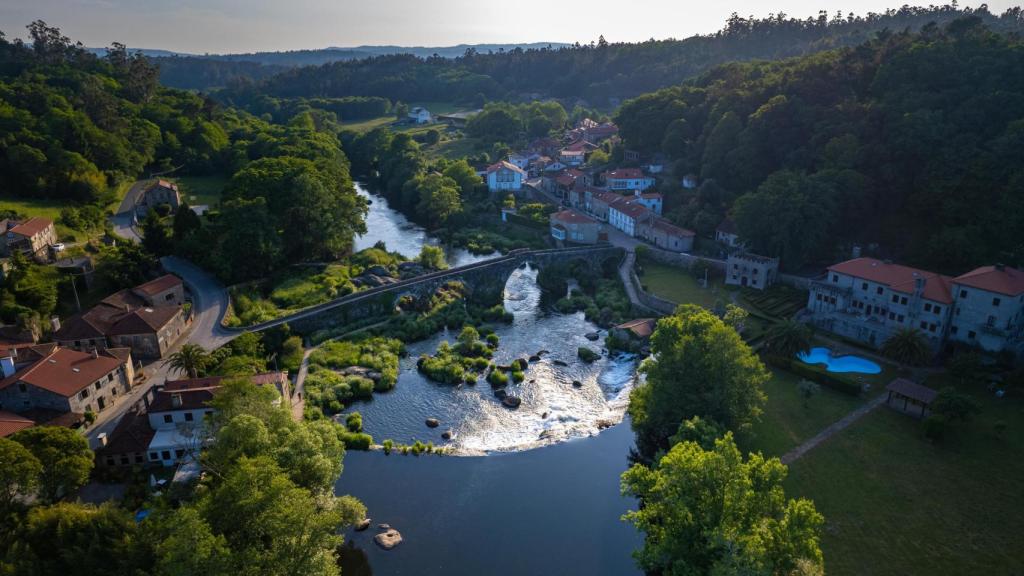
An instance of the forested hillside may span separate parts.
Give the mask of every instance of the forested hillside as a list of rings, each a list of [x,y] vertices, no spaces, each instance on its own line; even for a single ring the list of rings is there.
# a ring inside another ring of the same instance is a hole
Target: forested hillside
[[[779,62],[732,63],[715,69],[692,82],[628,101],[616,115],[626,146],[648,152],[662,151],[675,160],[674,177],[698,173],[704,184],[680,198],[675,186],[676,221],[708,234],[731,211],[742,235],[759,252],[781,256],[788,269],[844,257],[852,244],[878,245],[877,253],[943,271],[958,272],[988,262],[1022,263],[1024,248],[1024,47],[1017,36],[997,34],[985,27],[979,17],[966,17],[941,28],[931,24],[919,33],[883,34],[862,45]]]
[[[227,101],[251,99],[253,92],[278,97],[321,97],[376,96],[405,101],[478,101],[481,96],[488,99],[514,99],[531,94],[574,100],[583,99],[593,106],[607,107],[615,101],[679,83],[722,62],[797,56],[831,48],[859,44],[883,29],[898,31],[920,28],[930,22],[946,23],[962,15],[975,15],[997,30],[1022,30],[1021,10],[1014,9],[997,18],[984,8],[973,11],[949,5],[925,8],[908,7],[862,17],[838,13],[801,20],[778,14],[765,19],[746,19],[734,15],[722,30],[710,36],[696,36],[682,40],[653,40],[636,44],[609,44],[603,41],[587,46],[506,51],[486,54],[471,50],[456,59],[395,55],[294,69],[252,85],[244,81],[223,93]]]

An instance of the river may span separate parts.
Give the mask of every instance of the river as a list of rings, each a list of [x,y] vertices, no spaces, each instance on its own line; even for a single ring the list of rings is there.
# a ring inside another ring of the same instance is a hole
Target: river
[[[352,451],[346,455],[345,469],[336,487],[338,494],[352,494],[364,502],[373,521],[370,530],[345,534],[352,547],[345,554],[344,574],[411,575],[536,575],[557,574],[622,575],[639,574],[629,554],[643,543],[637,531],[618,518],[636,502],[619,494],[619,477],[626,468],[634,437],[623,416],[635,373],[635,359],[627,356],[613,358],[584,335],[598,329],[580,314],[547,314],[539,308],[540,291],[535,282],[536,271],[526,268],[515,271],[506,284],[505,307],[515,316],[512,325],[495,327],[501,340],[495,358],[499,364],[547,350],[541,360],[530,364],[523,383],[509,386],[509,393],[522,397],[522,405],[513,411],[500,405],[487,382],[455,387],[430,382],[414,369],[419,353],[432,353],[443,339],[454,340],[454,334],[442,334],[409,346],[394,390],[348,408],[363,415],[364,428],[379,442],[387,438],[408,444],[415,439],[447,446],[461,456],[407,455]],[[373,195],[367,236],[381,234],[389,249],[415,255],[430,236],[391,209],[382,198]],[[387,552],[372,544],[378,523],[387,523],[402,533],[403,543]],[[602,352],[601,359],[588,366],[575,358],[579,345]],[[441,426],[432,430],[424,425],[427,417],[439,418]],[[441,439],[442,431],[455,433],[450,443]]]
[[[358,195],[362,196],[369,201],[369,208],[365,221],[368,233],[355,237],[354,248],[357,251],[372,247],[378,242],[383,241],[389,251],[397,252],[410,259],[418,257],[423,244],[441,245],[440,241],[431,235],[423,228],[398,211],[390,207],[387,199],[381,195],[372,193],[362,184],[356,181],[355,186]],[[445,246],[449,266],[460,266],[495,257],[497,253],[482,255],[474,254],[463,248],[456,248]]]

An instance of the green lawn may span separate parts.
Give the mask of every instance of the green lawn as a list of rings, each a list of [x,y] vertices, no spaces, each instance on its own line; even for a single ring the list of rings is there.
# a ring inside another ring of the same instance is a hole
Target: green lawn
[[[474,155],[480,152],[481,142],[476,138],[464,137],[444,140],[435,146],[429,147],[425,150],[428,156],[433,159],[442,157],[455,160]]]
[[[768,456],[780,456],[818,433],[861,405],[865,400],[822,387],[819,393],[813,396],[805,403],[798,390],[799,377],[786,371],[773,369],[773,377],[763,388],[768,399],[761,420],[748,432],[738,438],[743,449],[750,452],[759,451]]]
[[[918,419],[882,406],[791,465],[786,494],[811,498],[827,519],[822,544],[829,575],[895,574],[1024,574],[1024,550],[1019,539],[1024,527],[1024,487],[1024,403],[1018,398],[995,399],[978,386],[970,392],[983,404],[982,413],[966,424],[958,424],[943,442],[936,444],[925,439]],[[994,422],[1001,420],[1008,425],[1002,438],[994,432]]]
[[[697,304],[714,310],[716,302],[730,303],[734,294],[738,295],[739,287],[726,287],[721,278],[712,277],[707,289],[685,269],[649,261],[642,262],[643,275],[639,277],[641,283],[649,293],[677,303],[690,303]]]
[[[59,223],[61,209],[74,204],[66,200],[36,199],[0,199],[0,211],[13,211],[28,217],[43,217],[55,221],[58,238],[63,241],[84,242],[103,233],[102,227],[93,230],[83,231],[70,228]],[[114,212],[132,184],[131,180],[117,185],[112,188],[113,195],[111,203],[104,210]]]
[[[394,114],[375,118],[358,120],[347,122],[343,121],[339,126],[343,129],[349,129],[360,133],[369,131],[375,128],[388,125],[395,121]]]
[[[204,176],[202,177],[185,177],[173,178],[179,187],[182,198],[192,206],[201,205],[206,205],[214,208],[220,201],[224,187],[229,179],[223,176]]]

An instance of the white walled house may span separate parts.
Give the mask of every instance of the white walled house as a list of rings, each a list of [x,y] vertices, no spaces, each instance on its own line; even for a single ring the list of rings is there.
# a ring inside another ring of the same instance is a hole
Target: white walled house
[[[772,285],[777,277],[778,271],[779,259],[751,254],[738,252],[728,255],[725,272],[725,284],[746,287],[763,290]]]
[[[650,211],[640,203],[634,200],[618,201],[608,206],[608,222],[615,228],[623,232],[631,237],[635,237],[639,236],[641,222],[644,221],[650,217]]]
[[[430,112],[426,108],[420,107],[413,107],[408,114],[408,119],[415,124],[424,124],[432,122],[432,117]]]
[[[531,155],[523,153],[513,153],[508,155],[508,162],[523,170],[526,170],[530,164],[532,159],[539,157],[535,155],[531,159]]]
[[[616,170],[605,172],[604,175],[606,186],[609,190],[624,191],[643,191],[651,187],[655,184],[655,178],[644,175],[640,169],[636,168],[621,168]]]
[[[921,331],[936,349],[945,340],[952,308],[952,278],[931,272],[871,258],[856,258],[829,267],[824,280],[813,282],[810,287],[807,307],[812,323],[818,327],[872,346],[879,346],[899,328],[915,328]]]
[[[732,248],[742,248],[743,244],[739,238],[737,229],[732,219],[727,217],[716,227],[715,236],[716,241]]]
[[[660,216],[663,212],[663,196],[659,193],[642,193],[638,191],[635,194],[636,201],[644,206],[653,213]]]
[[[979,346],[988,351],[1019,350],[1024,322],[1024,271],[1000,265],[981,267],[953,279],[954,312],[951,319],[952,325],[949,332],[950,340]]]
[[[487,168],[486,175],[489,191],[517,191],[522,189],[523,183],[526,177],[525,171],[518,167],[506,161],[500,161]]]

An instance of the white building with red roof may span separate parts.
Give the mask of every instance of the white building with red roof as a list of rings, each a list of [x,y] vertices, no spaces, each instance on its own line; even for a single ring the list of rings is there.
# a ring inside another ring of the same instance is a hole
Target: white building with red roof
[[[638,237],[640,230],[640,223],[649,219],[652,214],[644,205],[634,198],[630,198],[622,201],[616,202],[608,206],[608,221],[610,225],[631,237]]]
[[[950,340],[976,345],[986,350],[997,351],[1008,349],[1019,350],[1024,333],[1024,271],[998,264],[979,268],[952,279],[952,289],[954,304],[954,312],[949,333]]]
[[[646,175],[638,168],[620,168],[618,169],[606,172],[603,175],[607,188],[611,190],[624,191],[643,191],[655,185],[655,178]]]
[[[937,349],[948,333],[953,301],[951,277],[920,269],[871,258],[857,258],[829,266],[825,280],[811,284],[807,308],[811,312],[813,323],[819,327],[873,346],[879,346],[899,328],[915,328],[921,330]]]
[[[498,191],[520,191],[527,176],[525,171],[512,163],[502,160],[488,167],[486,171],[486,178],[489,190],[493,192]]]

